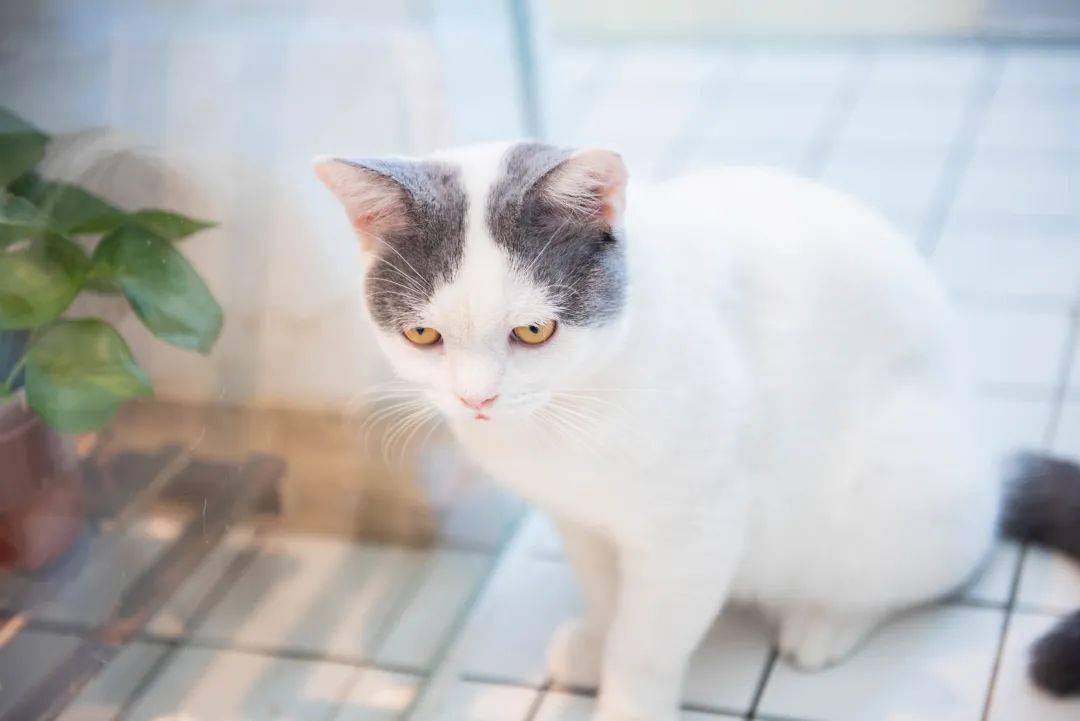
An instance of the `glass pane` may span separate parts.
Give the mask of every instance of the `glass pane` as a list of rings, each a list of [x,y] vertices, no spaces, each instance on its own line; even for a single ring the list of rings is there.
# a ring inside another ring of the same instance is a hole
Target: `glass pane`
[[[45,273],[57,300],[27,296],[41,307],[34,334],[0,330],[0,368],[16,392],[0,408],[0,511],[4,564],[0,584],[0,719],[225,718],[367,718],[364,708],[406,714],[461,623],[524,505],[489,483],[452,446],[440,421],[396,389],[361,310],[359,249],[345,217],[311,171],[313,157],[420,154],[451,145],[521,136],[528,125],[521,78],[520,18],[508,3],[404,2],[78,2],[6,4],[0,11],[0,127],[5,209],[20,201],[58,233],[52,237],[23,224],[2,237]],[[5,285],[26,269],[0,265]],[[77,286],[84,289],[55,323],[56,314]]]
[[[629,206],[640,189],[717,166],[762,166],[840,189],[896,226],[943,279],[973,350],[978,433],[997,457],[1025,447],[1076,458],[1080,436],[1080,205],[1075,191],[1080,145],[1080,7],[1054,1],[934,0],[793,3],[615,0],[258,0],[45,0],[0,4],[0,721],[319,720],[334,721],[587,721],[595,710],[601,644],[573,645],[557,629],[587,609],[578,581],[552,514],[487,475],[454,439],[442,412],[393,366],[364,289],[372,263],[389,265],[389,293],[412,295],[423,279],[407,258],[363,251],[353,227],[384,218],[346,214],[312,171],[315,158],[365,159],[423,155],[450,147],[530,137],[564,148],[613,148],[629,167]],[[1074,718],[1077,701],[1044,699],[1025,677],[1027,647],[1080,603],[1072,560],[1031,547],[999,542],[974,586],[885,624],[861,652],[819,675],[797,671],[783,657],[776,625],[753,610],[725,607],[699,641],[686,672],[680,721],[740,718]],[[605,384],[553,422],[557,445],[609,453],[647,424],[635,416],[602,448],[594,448],[591,421],[624,410],[641,394],[703,388],[680,377],[621,388]],[[670,319],[692,355],[698,338],[674,308]],[[555,485],[579,478],[569,466],[550,478]],[[461,398],[483,420],[486,398]],[[422,206],[399,177],[389,187]],[[680,411],[695,420],[703,410],[690,400]],[[772,381],[753,365],[754,384]]]

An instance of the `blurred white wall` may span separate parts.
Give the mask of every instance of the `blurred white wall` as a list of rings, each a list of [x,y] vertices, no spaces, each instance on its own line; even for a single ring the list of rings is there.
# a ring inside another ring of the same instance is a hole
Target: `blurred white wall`
[[[891,36],[966,34],[977,28],[986,0],[667,0],[661,3],[650,0],[549,0],[554,27],[562,34],[573,36],[615,38],[709,38],[739,36]]]
[[[99,126],[119,131],[129,152],[94,170],[54,149],[46,169],[54,175],[81,176],[85,184],[127,207],[160,206],[218,221],[221,226],[184,242],[183,247],[225,307],[225,331],[209,359],[171,348],[151,338],[131,316],[120,325],[163,396],[306,407],[340,407],[362,387],[385,373],[359,312],[358,269],[355,245],[339,208],[311,175],[309,159],[318,154],[418,153],[443,145],[518,136],[523,130],[515,38],[508,3],[496,0],[467,3],[434,0],[387,3],[374,0],[191,0],[48,0],[35,3],[0,3],[0,102],[52,133],[65,134]]]

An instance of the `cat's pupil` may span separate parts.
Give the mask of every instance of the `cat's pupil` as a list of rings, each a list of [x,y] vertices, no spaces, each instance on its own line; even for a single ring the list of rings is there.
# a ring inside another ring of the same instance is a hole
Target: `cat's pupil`
[[[419,327],[415,329],[417,334],[421,336],[425,333],[426,329],[424,328],[419,328]]]

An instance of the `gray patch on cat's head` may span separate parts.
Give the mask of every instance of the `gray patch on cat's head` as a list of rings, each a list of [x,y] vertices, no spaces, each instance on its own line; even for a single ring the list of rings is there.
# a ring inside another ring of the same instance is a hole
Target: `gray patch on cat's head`
[[[545,178],[572,155],[570,151],[539,143],[523,143],[511,147],[503,157],[502,166],[489,194],[487,219],[494,242],[507,251],[515,267],[528,270],[534,282],[546,289],[560,309],[559,320],[576,325],[599,325],[615,317],[624,305],[626,283],[623,245],[613,228],[595,218],[576,214],[549,198],[544,191]]]
[[[373,173],[397,187],[406,217],[405,221],[383,235],[374,250],[377,260],[367,273],[366,292],[369,309],[374,320],[385,329],[396,331],[415,320],[420,310],[429,300],[439,285],[450,281],[462,261],[468,209],[468,200],[456,166],[440,162],[387,159],[345,160],[353,166]]]

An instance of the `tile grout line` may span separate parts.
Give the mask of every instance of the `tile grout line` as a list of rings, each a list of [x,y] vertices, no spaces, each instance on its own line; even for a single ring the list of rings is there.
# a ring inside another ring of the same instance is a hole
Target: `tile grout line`
[[[975,153],[977,139],[1001,81],[1005,61],[1000,48],[986,48],[986,63],[980,76],[975,81],[963,117],[949,151],[935,195],[935,201],[931,206],[917,235],[918,247],[927,258],[932,256],[938,244],[964,176]]]
[[[691,703],[683,703],[679,706],[681,711],[687,711],[714,716],[728,717],[741,719],[745,717],[740,712],[733,708],[729,707],[704,705]]]
[[[194,634],[209,614],[262,552],[262,543],[268,534],[257,532],[241,553],[235,557],[220,576],[213,590],[200,601],[190,620],[190,633],[176,637],[144,631],[137,635],[140,640],[160,643],[168,647],[121,706],[111,721],[122,721],[176,655],[184,649],[202,649],[251,654],[274,659],[285,659],[317,663],[333,663],[352,667],[356,670],[349,682],[344,685],[337,699],[339,710],[366,669],[420,677],[425,670],[381,664],[374,664],[315,653],[308,654],[296,649],[279,649],[276,653],[268,649],[247,647],[226,641],[218,643],[210,640],[197,638]],[[415,591],[420,585],[413,584],[401,592]],[[394,623],[388,620],[384,637]]]
[[[242,552],[232,559],[219,578],[213,589],[203,597],[189,619],[193,631],[202,623],[213,608],[238,581],[242,574],[255,559],[259,552],[257,544],[261,536],[257,530]],[[161,641],[167,648],[151,666],[125,699],[112,717],[111,721],[123,721],[135,706],[159,678],[181,649],[188,647],[183,638],[177,638],[175,642]],[[148,634],[144,628],[135,638],[141,640],[148,640],[157,634]]]
[[[1013,573],[1009,601],[1004,613],[999,635],[994,661],[991,671],[982,712],[980,716],[981,721],[988,721],[991,710],[999,673],[1001,669],[1003,653],[1009,630],[1016,606],[1020,584],[1027,555],[1028,547],[1025,543],[1021,548],[1020,555]]]
[[[543,138],[546,130],[541,105],[542,101],[541,84],[539,77],[536,43],[536,30],[532,4],[523,0],[510,0],[508,11],[510,18],[510,33],[513,37],[519,82],[522,123],[527,133],[534,138]]]
[[[981,716],[981,721],[988,721],[991,712],[998,679],[1001,669],[1004,651],[1012,621],[1018,605],[1020,587],[1029,549],[1028,544],[1022,544],[1011,581],[1008,601],[1005,607],[996,650]],[[1052,439],[1053,429],[1056,422],[1053,415],[1048,421],[1044,429],[1043,442],[1043,449],[1047,447]]]
[[[950,296],[954,302],[960,305],[980,310],[995,311],[1017,311],[1035,314],[1054,315],[1062,312],[1069,313],[1074,309],[1074,299],[1064,295],[991,291],[951,291]]]
[[[423,703],[434,681],[451,655],[454,645],[459,642],[482,598],[493,582],[495,576],[505,560],[510,549],[529,516],[529,510],[522,509],[515,520],[508,527],[497,545],[497,551],[490,557],[490,564],[485,575],[477,584],[470,597],[466,600],[453,625],[448,629],[446,638],[441,645],[432,656],[429,667],[423,676],[415,697],[402,717],[407,721],[423,721]]]
[[[1080,299],[1075,303],[1070,315],[1070,322],[1062,351],[1058,374],[1058,379],[1053,398],[1053,410],[1044,439],[1044,446],[1048,449],[1053,447],[1064,411],[1071,381],[1072,370],[1077,354],[1077,349],[1080,345]]]
[[[149,622],[164,608],[180,586],[190,578],[224,538],[230,523],[247,512],[260,494],[278,481],[283,471],[283,464],[278,457],[254,455],[234,470],[239,477],[217,490],[209,519],[204,513],[201,528],[195,518],[189,518],[174,541],[146,567],[140,570],[132,582],[124,589],[112,608],[61,662],[2,714],[3,719],[55,719],[65,711],[85,687],[97,679]]]
[[[991,712],[998,679],[1001,669],[1004,651],[1012,621],[1018,607],[1020,586],[1029,551],[1029,544],[1022,544],[1019,556],[1013,575],[1008,602],[1006,606],[982,714],[981,721],[988,721]],[[1063,409],[1075,348],[1080,337],[1080,301],[1071,312],[1070,328],[1066,335],[1065,346],[1062,351],[1058,374],[1058,381],[1053,399],[1054,409],[1044,429],[1042,444],[1044,451],[1048,450],[1053,442]]]
[[[1064,614],[1068,614],[1071,609],[1061,608],[1043,603],[1027,603],[1018,601],[1014,609],[1014,613],[1029,616],[1033,616],[1042,617],[1046,619],[1060,620]]]
[[[521,721],[534,721],[542,706],[551,687],[550,681],[536,689],[537,693],[525,715]]]
[[[24,630],[33,632],[82,637],[86,637],[93,633],[94,628],[81,622],[59,621],[43,618],[28,617],[25,623]]]
[[[729,58],[722,58],[701,83],[700,96],[694,106],[686,114],[679,128],[668,142],[662,154],[666,161],[657,164],[653,175],[662,178],[669,174],[676,174],[685,170],[687,161],[692,157],[692,146],[696,139],[700,137],[700,129],[708,123],[709,116],[718,99],[722,99],[730,95],[733,89],[737,85],[746,62],[746,54],[739,54]],[[725,67],[724,60],[730,61],[732,67]]]
[[[800,717],[786,716],[782,716],[766,714],[761,716],[755,717],[755,721],[830,721],[827,719],[815,719]]]
[[[595,691],[584,688],[555,688],[548,679],[539,683],[507,677],[490,676],[483,673],[462,673],[460,679],[465,682],[488,685],[503,686],[534,690],[546,689],[565,692],[589,697],[596,696]]]
[[[549,692],[555,692],[581,699],[594,699],[598,698],[596,691],[581,688],[557,687],[548,682],[538,686],[519,682],[501,681],[480,676],[467,676],[462,679],[470,683],[538,691],[538,695],[528,715],[521,721],[535,721],[535,714],[539,712]],[[680,711],[688,711],[717,717],[744,718],[738,711],[729,707],[721,707],[689,703],[681,703],[679,707]],[[803,721],[799,719],[783,718],[777,721]]]
[[[421,667],[367,661],[354,657],[348,657],[283,647],[274,648],[248,645],[181,635],[164,634],[141,631],[132,640],[148,644],[172,647],[237,653],[274,659],[343,665],[365,670],[372,670],[414,676],[422,676],[428,671]],[[84,638],[95,630],[91,627],[75,623],[53,621],[48,619],[29,619],[25,627],[26,631]]]
[[[795,172],[815,179],[822,174],[843,132],[868,85],[876,59],[875,53],[866,49],[861,49],[853,52],[843,76],[837,84],[827,109],[802,153]]]
[[[765,664],[756,686],[749,706],[744,716],[745,719],[753,719],[757,717],[758,709],[763,698],[768,683],[779,656],[778,649],[774,646],[770,646],[769,652],[769,656]]]
[[[1008,609],[1007,601],[998,602],[983,600],[976,598],[959,597],[957,598],[949,598],[939,601],[938,605],[945,607],[968,609],[977,609],[997,611],[1004,611]]]
[[[153,634],[139,634],[138,640],[149,643],[154,643],[182,648],[236,653],[278,660],[288,660],[309,663],[322,663],[415,676],[423,676],[426,672],[424,668],[370,661],[363,657],[339,655],[307,650],[279,647],[268,647],[222,641],[212,639],[186,638]]]
[[[393,632],[402,621],[410,603],[418,597],[419,593],[428,577],[433,570],[432,562],[437,551],[427,553],[413,573],[397,594],[396,603],[391,611],[382,622],[381,628],[372,634],[371,647],[371,656],[378,656],[383,647]],[[453,630],[449,629],[447,634]]]
[[[984,398],[1005,399],[1021,401],[1046,401],[1053,402],[1056,397],[1057,390],[1056,385],[1042,385],[1029,383],[1003,382],[984,382],[975,384],[974,393],[975,398]],[[1046,434],[1046,429],[1044,429],[1044,439]]]

